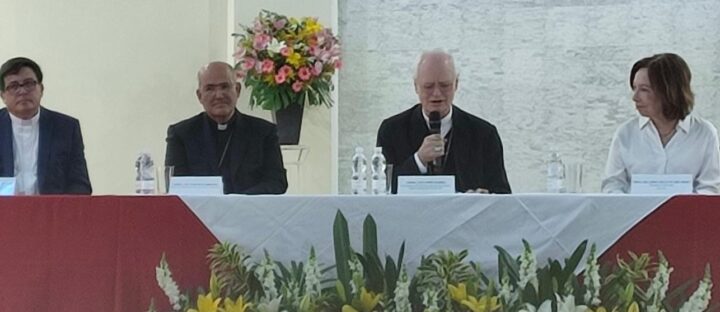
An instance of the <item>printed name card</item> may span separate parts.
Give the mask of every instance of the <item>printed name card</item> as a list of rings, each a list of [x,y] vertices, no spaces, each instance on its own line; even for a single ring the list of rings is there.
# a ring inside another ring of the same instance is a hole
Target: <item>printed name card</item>
[[[417,175],[415,176],[398,176],[398,183],[397,194],[415,195],[432,194],[455,194],[455,179],[453,175]]]
[[[189,176],[176,176],[171,178],[170,183],[169,194],[180,195],[224,195],[222,177],[218,176],[204,176],[200,177],[196,176],[191,177]]]
[[[631,194],[689,194],[693,193],[693,179],[692,175],[686,174],[670,174],[666,175],[658,174],[633,174],[631,181]]]
[[[15,195],[15,191],[16,179],[13,177],[0,177],[0,196],[11,196]]]

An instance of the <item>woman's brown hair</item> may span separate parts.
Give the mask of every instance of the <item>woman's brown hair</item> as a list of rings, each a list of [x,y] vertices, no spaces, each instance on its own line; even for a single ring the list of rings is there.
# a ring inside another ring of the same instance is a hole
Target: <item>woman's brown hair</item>
[[[659,98],[662,106],[663,115],[670,120],[682,120],[692,111],[694,103],[694,96],[692,92],[690,84],[691,80],[691,73],[687,64],[680,56],[670,53],[664,53],[655,55],[640,60],[635,63],[632,68],[630,78],[630,85],[633,89],[633,82],[637,71],[643,68],[647,68],[648,74],[652,89]]]

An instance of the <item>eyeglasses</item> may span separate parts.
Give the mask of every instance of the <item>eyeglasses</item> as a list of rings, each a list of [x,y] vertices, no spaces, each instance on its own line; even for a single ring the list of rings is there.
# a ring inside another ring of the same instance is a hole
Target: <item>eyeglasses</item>
[[[9,92],[14,94],[18,94],[20,91],[22,89],[28,92],[35,90],[35,89],[39,83],[37,81],[33,80],[27,80],[20,83],[12,83],[6,86],[5,90]]]

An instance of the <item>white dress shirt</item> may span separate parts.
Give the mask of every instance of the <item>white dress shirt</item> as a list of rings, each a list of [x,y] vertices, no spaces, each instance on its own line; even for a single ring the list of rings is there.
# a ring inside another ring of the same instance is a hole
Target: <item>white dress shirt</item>
[[[39,142],[39,119],[40,111],[36,115],[29,120],[25,120],[18,118],[12,114],[10,114],[13,132],[14,172],[16,180],[16,195],[33,195],[38,194],[37,181],[37,165]]]
[[[441,129],[440,133],[443,138],[448,134],[452,127],[452,105],[449,112],[446,116],[441,119]],[[419,157],[417,151],[414,155],[415,162],[421,174],[427,174],[428,170],[425,164],[423,164]],[[424,119],[429,130],[430,127],[429,124],[429,116],[426,115],[424,111],[421,110]],[[445,151],[446,155],[448,151]]]
[[[710,122],[695,116],[689,115],[684,119],[678,122],[675,133],[664,147],[656,128],[649,118],[643,117],[636,117],[626,122],[619,127],[612,140],[605,171],[605,177],[602,183],[602,191],[606,193],[629,193],[632,174],[689,174],[693,176],[693,192],[707,194],[720,194],[720,151],[717,130]]]

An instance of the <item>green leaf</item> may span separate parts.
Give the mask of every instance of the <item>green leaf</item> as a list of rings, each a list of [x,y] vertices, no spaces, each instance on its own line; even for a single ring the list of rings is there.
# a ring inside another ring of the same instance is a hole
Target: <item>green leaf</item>
[[[378,252],[377,233],[377,227],[376,223],[369,213],[364,220],[363,229],[363,253],[377,256]]]
[[[519,266],[515,260],[506,250],[499,246],[494,247],[498,252],[498,260],[499,276],[504,276],[506,273],[509,278],[511,285],[517,285],[519,281]]]
[[[565,268],[562,276],[560,281],[563,285],[567,281],[569,277],[573,275],[576,269],[582,258],[585,253],[588,241],[584,240],[575,250],[572,254],[570,258],[565,260]]]
[[[344,292],[340,297],[344,297],[343,303],[350,303],[346,300],[350,297],[350,288],[351,274],[349,266],[349,261],[352,254],[352,248],[351,248],[347,221],[342,212],[338,210],[334,223],[333,230],[334,247],[338,282],[343,286]]]

